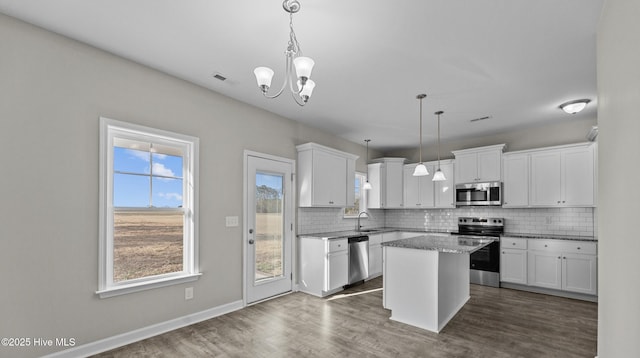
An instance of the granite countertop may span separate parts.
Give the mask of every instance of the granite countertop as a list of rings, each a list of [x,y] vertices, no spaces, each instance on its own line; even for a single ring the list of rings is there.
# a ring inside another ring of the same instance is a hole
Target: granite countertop
[[[339,239],[362,235],[372,235],[381,234],[387,232],[401,231],[406,232],[413,232],[425,234],[434,233],[447,234],[451,233],[447,231],[429,231],[417,229],[394,228],[392,227],[385,227],[383,228],[367,228],[360,231],[352,230],[341,231],[327,232],[304,234],[296,235],[299,237],[326,239],[332,240],[333,239]]]
[[[471,253],[491,243],[493,240],[487,239],[481,240],[460,238],[457,236],[433,235],[428,234],[410,238],[392,241],[382,243],[382,246],[423,250],[430,250],[448,253]]]
[[[501,237],[508,237],[528,239],[543,239],[564,240],[587,241],[593,241],[597,242],[597,237],[591,236],[566,235],[557,235],[541,234],[519,233],[507,233],[502,233]]]

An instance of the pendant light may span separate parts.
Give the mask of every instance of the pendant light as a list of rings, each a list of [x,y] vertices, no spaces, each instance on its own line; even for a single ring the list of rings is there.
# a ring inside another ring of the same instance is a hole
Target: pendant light
[[[365,164],[367,165],[367,172],[366,181],[363,185],[363,190],[370,190],[372,189],[372,185],[370,183],[368,179],[369,175],[368,166],[368,162],[369,142],[372,140],[368,139],[365,139],[367,149],[366,150],[366,160]]]
[[[438,157],[438,167],[435,173],[434,174],[432,181],[444,181],[447,179],[446,178],[440,167],[440,116],[445,112],[441,111],[438,111],[433,114],[436,114],[438,119],[438,143],[437,147]]]
[[[422,111],[423,99],[428,95],[424,94],[419,94],[415,97],[420,100],[420,143],[419,162],[414,171],[413,176],[424,176],[429,175],[429,173],[425,165],[423,164],[422,159]]]

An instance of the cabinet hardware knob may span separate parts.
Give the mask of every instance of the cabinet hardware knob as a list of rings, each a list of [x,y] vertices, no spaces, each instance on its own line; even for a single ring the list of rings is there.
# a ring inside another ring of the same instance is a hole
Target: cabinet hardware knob
[[[566,260],[566,257],[564,257],[562,258]]]
[[[547,243],[546,245],[545,243],[544,247],[548,247]]]
[[[515,241],[513,244],[512,242],[512,245],[516,245]]]
[[[561,259],[561,257],[559,256],[556,258]]]
[[[564,199],[562,202],[563,203],[565,203]]]
[[[557,201],[558,205],[560,202],[561,201]]]
[[[504,254],[505,254],[505,251],[501,252]]]

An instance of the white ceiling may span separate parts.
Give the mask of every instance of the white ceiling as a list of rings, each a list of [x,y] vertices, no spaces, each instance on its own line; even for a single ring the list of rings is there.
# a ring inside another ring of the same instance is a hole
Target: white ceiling
[[[0,12],[7,14],[184,79],[241,101],[330,132],[351,141],[361,143],[366,138],[372,139],[371,147],[382,151],[414,147],[418,145],[419,103],[415,96],[419,93],[427,93],[424,105],[424,139],[427,144],[435,140],[436,117],[432,113],[442,109],[442,137],[444,141],[596,116],[596,28],[603,0],[414,0],[392,1],[350,0],[301,0],[301,11],[294,15],[294,28],[305,55],[316,61],[312,76],[317,85],[308,105],[300,108],[287,93],[274,100],[264,99],[256,85],[252,69],[262,65],[275,69],[273,89],[280,87],[284,70],[284,52],[289,37],[288,18],[280,0],[217,1],[213,0],[0,0]],[[568,116],[558,109],[559,103],[578,98],[588,98],[593,101],[584,112]],[[228,78],[224,83],[212,77],[217,72]],[[491,119],[470,123],[472,119],[486,116]]]

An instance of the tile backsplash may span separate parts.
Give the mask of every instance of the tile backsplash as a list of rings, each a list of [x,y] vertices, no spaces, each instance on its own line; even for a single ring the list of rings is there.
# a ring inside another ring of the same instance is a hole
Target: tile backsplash
[[[457,231],[457,219],[464,216],[475,217],[500,217],[505,218],[505,232],[509,233],[575,236],[595,236],[595,210],[591,208],[528,208],[518,209],[495,207],[470,207],[468,208],[416,210],[391,209],[387,210],[370,210],[371,218],[362,220],[362,225],[366,227],[392,227],[429,230],[434,231]],[[355,219],[343,219],[341,209],[327,208],[298,208],[298,234],[304,234],[334,231],[353,230],[356,225]]]

